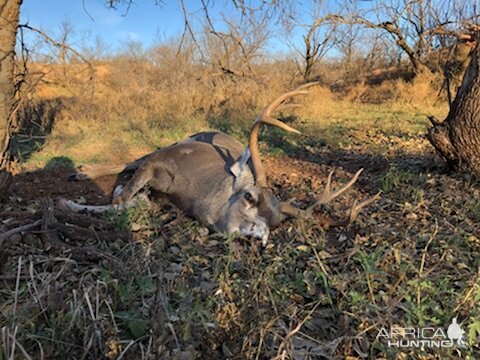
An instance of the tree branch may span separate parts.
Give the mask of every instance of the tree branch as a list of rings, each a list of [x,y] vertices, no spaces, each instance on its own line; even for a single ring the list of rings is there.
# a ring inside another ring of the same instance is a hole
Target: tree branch
[[[33,27],[27,24],[20,24],[19,27],[22,28],[27,29],[36,33],[42,37],[46,42],[50,43],[56,47],[61,48],[67,50],[71,52],[79,58],[85,63],[89,65],[89,66],[93,71],[93,67],[90,61],[80,53],[80,52],[66,44],[63,44],[57,41],[51,37],[41,30]]]
[[[205,62],[205,57],[202,50],[197,41],[191,25],[189,21],[189,17],[186,6],[184,0],[181,0],[180,2],[183,15],[184,19],[184,29],[180,43],[177,53],[177,55],[179,54],[183,45],[187,33],[189,34],[193,41],[196,47],[199,52],[203,62]]]

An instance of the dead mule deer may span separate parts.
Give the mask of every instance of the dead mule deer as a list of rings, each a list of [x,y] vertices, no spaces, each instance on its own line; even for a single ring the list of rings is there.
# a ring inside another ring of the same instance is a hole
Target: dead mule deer
[[[120,206],[128,205],[136,193],[147,185],[166,196],[170,201],[191,216],[218,232],[236,233],[261,239],[266,244],[270,230],[276,227],[289,216],[297,217],[310,216],[319,205],[328,203],[348,190],[356,181],[362,170],[358,171],[346,185],[335,191],[331,189],[332,172],[328,177],[326,188],[314,204],[305,210],[300,209],[287,202],[278,200],[267,185],[265,170],[261,160],[258,145],[258,135],[262,124],[269,124],[290,132],[298,133],[297,130],[271,116],[274,111],[297,104],[286,104],[285,101],[295,96],[307,94],[307,88],[315,84],[310,82],[278,97],[259,114],[251,129],[248,145],[245,149],[238,140],[221,132],[205,132],[193,135],[180,142],[158,150],[135,162],[127,165],[101,167],[95,166],[84,169],[72,176],[73,180],[91,179],[108,174],[114,174],[125,170],[138,168],[132,179],[119,194],[114,194],[113,205],[100,207],[79,205],[69,201],[64,202],[65,206],[77,211],[103,211]],[[378,198],[379,194],[352,206],[345,221],[329,219],[325,225],[330,226],[346,225],[355,220],[360,210]]]

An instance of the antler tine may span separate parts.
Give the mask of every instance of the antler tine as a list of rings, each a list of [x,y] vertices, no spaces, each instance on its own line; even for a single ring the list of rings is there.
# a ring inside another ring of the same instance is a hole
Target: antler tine
[[[358,216],[362,208],[366,207],[367,206],[377,200],[381,195],[381,191],[380,191],[373,196],[357,204],[357,201],[355,200],[352,206],[349,210],[349,213],[348,220],[347,224],[354,222]]]
[[[286,104],[280,104],[277,108],[276,110],[278,111],[283,110],[290,108],[297,108],[302,107],[302,104],[294,103],[288,103]]]
[[[265,170],[261,161],[258,146],[258,136],[261,123],[264,123],[276,126],[288,132],[300,133],[298,130],[271,116],[272,112],[279,109],[281,106],[284,108],[288,107],[288,104],[283,104],[283,102],[290,98],[295,96],[308,94],[307,88],[318,84],[318,82],[311,82],[298,87],[294,90],[281,95],[264,108],[264,109],[257,117],[250,133],[249,142],[249,146],[256,183],[258,185],[262,187],[267,187]]]
[[[300,95],[305,95],[310,92],[306,90],[310,87],[318,84],[318,82],[312,82],[300,86],[293,90],[289,92],[285,93],[281,95],[270,103],[264,109],[258,116],[256,121],[259,121],[273,125],[281,127],[286,130],[292,132],[298,132],[298,130],[292,128],[287,125],[286,128],[282,126],[284,123],[275,119],[271,117],[271,113],[279,109],[281,105],[288,108],[288,105],[284,105],[283,102],[290,98]]]
[[[343,219],[337,220],[330,218],[323,218],[324,222],[322,225],[327,228],[329,227],[346,226],[354,222],[360,213],[362,209],[378,199],[381,195],[381,191],[373,196],[357,204],[356,199],[353,204],[347,211],[348,216]]]
[[[314,204],[307,208],[307,212],[312,213],[315,208],[320,205],[329,203],[330,202],[347,191],[347,190],[353,186],[364,169],[362,168],[357,171],[350,181],[345,185],[336,191],[332,192],[331,186],[331,182],[334,171],[331,171],[328,176],[327,181],[325,188],[323,192]]]
[[[329,173],[324,191],[313,205],[310,206],[305,210],[300,209],[291,204],[291,201],[282,202],[280,206],[280,211],[286,215],[296,217],[311,217],[316,207],[320,205],[328,203],[348,190],[357,180],[363,169],[358,170],[348,183],[339,189],[333,192],[331,188],[333,170]],[[355,221],[362,209],[377,200],[380,196],[382,192],[378,192],[377,194],[359,203],[355,201],[348,211],[348,218],[341,220],[336,220],[323,216],[322,225],[326,227],[335,226],[345,226]]]

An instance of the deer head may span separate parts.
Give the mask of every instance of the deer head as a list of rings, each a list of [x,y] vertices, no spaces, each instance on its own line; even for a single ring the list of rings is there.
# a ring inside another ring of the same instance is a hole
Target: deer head
[[[246,165],[246,161],[250,154],[255,184],[249,188],[243,189],[243,202],[241,206],[245,209],[253,209],[254,218],[263,220],[263,225],[259,227],[264,231],[250,231],[247,226],[240,226],[240,233],[247,235],[253,235],[262,239],[265,245],[268,234],[268,230],[277,227],[287,216],[300,217],[312,217],[315,209],[322,205],[330,202],[347,191],[357,180],[363,169],[359,170],[347,184],[336,191],[332,191],[331,185],[333,170],[328,176],[326,187],[318,199],[307,209],[303,210],[292,205],[291,201],[279,201],[268,186],[264,167],[261,160],[258,144],[258,137],[261,124],[267,124],[276,126],[288,132],[301,133],[296,129],[291,127],[279,120],[272,117],[273,112],[290,107],[298,107],[298,104],[285,102],[295,96],[308,94],[307,89],[318,83],[314,82],[303,85],[292,91],[283,94],[267,105],[257,117],[250,133],[249,144],[239,160],[231,168],[233,174],[242,173],[236,169],[243,169]],[[348,212],[347,218],[343,220],[336,220],[324,218],[324,226],[336,226],[347,225],[356,219],[361,209],[379,198],[380,192],[375,195],[359,203],[355,202]],[[246,220],[247,225],[253,220]]]

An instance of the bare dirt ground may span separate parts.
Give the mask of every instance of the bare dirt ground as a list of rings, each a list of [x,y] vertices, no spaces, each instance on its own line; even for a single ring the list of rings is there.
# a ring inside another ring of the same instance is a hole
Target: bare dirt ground
[[[63,197],[69,199],[75,199],[83,197],[87,203],[98,204],[107,204],[111,199],[111,193],[117,183],[126,182],[126,176],[119,177],[117,176],[106,176],[101,178],[94,182],[88,181],[80,182],[72,181],[68,181],[68,176],[74,172],[71,168],[65,168],[60,167],[52,169],[44,169],[33,172],[20,173],[15,178],[10,192],[20,201],[27,204],[42,197]]]

